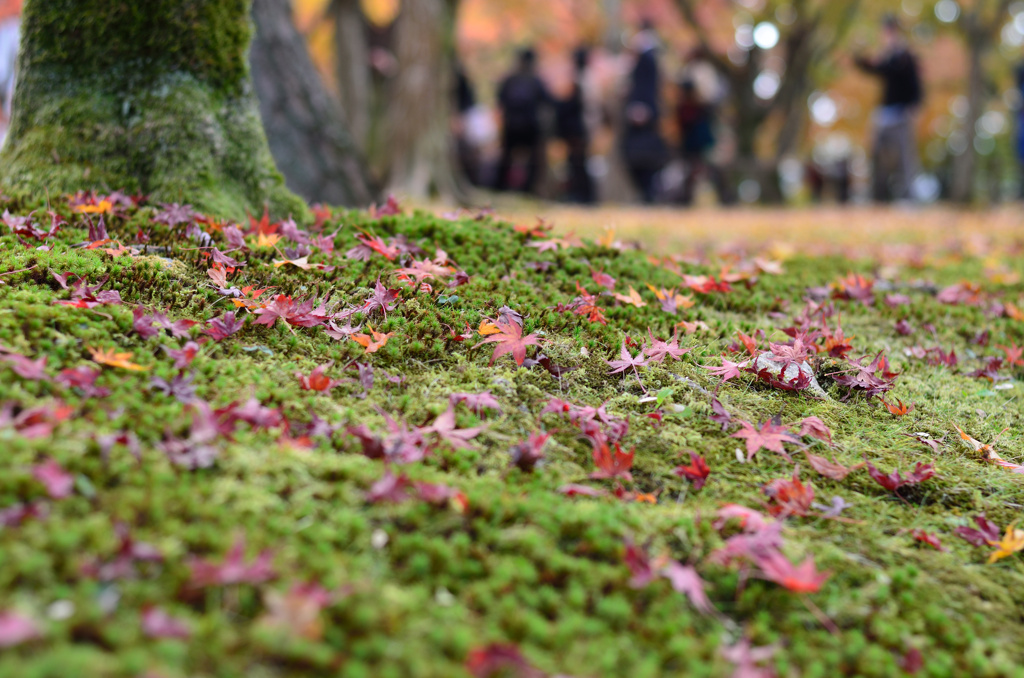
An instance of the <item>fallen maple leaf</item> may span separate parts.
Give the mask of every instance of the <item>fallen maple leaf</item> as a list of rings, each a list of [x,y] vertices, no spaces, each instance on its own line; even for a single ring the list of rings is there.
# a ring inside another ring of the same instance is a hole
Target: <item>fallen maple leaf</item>
[[[170,638],[185,640],[191,636],[192,630],[190,624],[183,620],[173,617],[161,608],[153,607],[148,607],[143,610],[140,624],[144,634],[151,638]]]
[[[38,625],[30,618],[19,613],[11,611],[0,611],[0,648],[10,648],[40,637],[42,633]]]
[[[1012,523],[1007,527],[1006,532],[1001,541],[993,541],[989,544],[999,548],[989,556],[988,562],[992,563],[1009,556],[1017,552],[1024,550],[1024,530],[1016,529],[1016,523]]]
[[[812,485],[804,485],[798,476],[799,470],[798,465],[794,470],[792,478],[776,479],[767,484],[764,489],[765,494],[776,503],[768,507],[769,513],[778,518],[785,518],[793,515],[798,516],[806,516],[812,505],[815,494]]]
[[[560,486],[557,491],[568,496],[583,496],[598,497],[607,495],[607,491],[602,489],[574,483],[569,483]]]
[[[926,544],[939,551],[945,551],[949,550],[942,545],[940,540],[937,535],[925,531],[920,529],[915,529],[911,531],[911,536],[917,541]]]
[[[959,526],[953,531],[959,536],[975,546],[984,546],[999,540],[1000,534],[998,526],[987,518],[983,512],[973,518],[974,522],[978,525],[977,529],[964,526]]]
[[[695,490],[701,490],[705,484],[710,473],[710,469],[704,457],[699,455],[693,451],[689,452],[691,460],[691,464],[678,466],[672,471],[675,475],[686,478],[692,482]]]
[[[934,466],[918,461],[913,472],[908,473],[906,477],[902,477],[897,470],[887,475],[883,473],[872,464],[870,462],[866,462],[869,474],[879,484],[890,491],[895,492],[900,488],[906,485],[915,485],[935,476]]]
[[[744,429],[729,436],[746,440],[747,461],[751,461],[759,450],[764,449],[775,452],[790,460],[790,456],[783,447],[784,442],[792,442],[792,436],[787,427],[777,424],[770,420],[765,421],[759,429],[749,422],[742,420],[738,420],[738,424]]]
[[[497,678],[501,676],[512,676],[516,678],[544,678],[545,674],[531,665],[516,645],[511,644],[493,643],[484,647],[475,648],[469,652],[465,663],[466,671],[474,678]]]
[[[813,593],[819,591],[822,585],[830,576],[828,572],[818,572],[811,556],[798,565],[794,564],[779,551],[770,551],[756,559],[757,564],[760,569],[760,576],[768,580],[778,584],[791,591],[802,593]]]
[[[803,419],[799,422],[800,426],[799,433],[800,436],[809,436],[823,441],[830,445],[832,444],[830,428],[818,417],[812,416]]]
[[[608,372],[608,375],[622,373],[632,368],[635,373],[637,367],[645,367],[648,361],[644,357],[642,350],[635,358],[631,355],[626,346],[625,342],[622,343],[619,360],[612,360],[606,361],[613,369]]]
[[[891,403],[885,400],[884,396],[878,395],[880,396],[876,396],[880,402],[884,405],[889,412],[895,416],[904,416],[914,409],[914,405],[906,406],[900,399],[896,399],[897,404]]]
[[[1011,471],[1018,474],[1024,474],[1024,466],[1010,462],[1001,457],[994,449],[994,444],[984,444],[969,435],[957,426],[954,426],[959,433],[962,440],[976,452],[980,452],[984,454],[985,459]]]
[[[124,352],[120,353],[113,349],[103,350],[86,347],[95,362],[105,365],[133,371],[146,371],[152,368],[147,366],[143,366],[133,363],[129,360],[134,354],[130,352]]]
[[[191,573],[191,585],[198,587],[206,587],[216,585],[229,585],[243,583],[257,584],[273,579],[276,575],[272,566],[273,554],[268,550],[263,551],[250,563],[245,563],[245,536],[238,536],[229,550],[222,564],[193,557],[188,563]]]
[[[58,462],[52,458],[47,458],[45,461],[33,467],[32,472],[33,477],[45,487],[48,495],[53,499],[62,499],[70,496],[74,485],[74,478],[62,468]]]
[[[595,444],[593,448],[593,460],[597,469],[589,475],[591,479],[604,479],[618,477],[630,482],[632,478],[630,471],[632,466],[635,452],[632,448],[628,454],[622,451],[619,443],[613,443],[615,450],[613,454],[606,440]]]
[[[746,368],[750,361],[745,361],[741,363],[735,363],[723,358],[722,366],[718,367],[709,365],[701,365],[712,374],[722,377],[719,386],[736,377],[740,376],[740,370]]]
[[[333,361],[329,361],[328,363],[315,367],[308,376],[298,371],[294,374],[299,380],[301,389],[322,392],[327,391],[342,383],[339,381],[330,379],[323,373],[333,365]]]
[[[530,345],[540,345],[541,340],[536,334],[522,335],[523,329],[520,325],[514,322],[499,318],[494,324],[498,332],[489,336],[474,346],[474,349],[485,344],[493,343],[497,344],[492,355],[489,365],[493,365],[496,360],[502,356],[511,353],[517,365],[521,366],[526,358],[526,347]]]
[[[394,332],[386,333],[381,333],[368,326],[371,335],[361,334],[352,334],[351,338],[357,343],[365,347],[365,354],[371,354],[376,352],[387,344],[389,339],[395,334]]]
[[[645,302],[636,290],[630,285],[628,295],[624,295],[619,293],[612,293],[613,298],[625,304],[631,305],[637,308],[642,308],[647,306],[647,302]]]
[[[803,453],[807,459],[811,467],[820,474],[831,479],[839,481],[842,480],[853,471],[863,467],[863,462],[850,467],[846,467],[838,463],[829,461],[823,457],[812,454],[803,449]]]
[[[469,446],[469,441],[479,435],[486,427],[474,427],[461,429],[457,428],[454,406],[450,404],[445,412],[438,416],[430,427],[425,428],[423,432],[433,432],[440,438],[448,442],[454,449],[461,449]]]

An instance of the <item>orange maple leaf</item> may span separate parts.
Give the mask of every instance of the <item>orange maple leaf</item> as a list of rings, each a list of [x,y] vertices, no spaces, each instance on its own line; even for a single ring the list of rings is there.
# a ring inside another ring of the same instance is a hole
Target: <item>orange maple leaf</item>
[[[107,200],[103,200],[95,205],[89,205],[85,204],[75,207],[75,212],[82,214],[104,214],[108,212],[112,209],[112,203]]]
[[[351,335],[353,340],[365,347],[365,354],[374,353],[386,345],[390,337],[394,336],[394,332],[386,333],[380,333],[372,329],[372,327],[368,327],[372,336],[364,334],[355,334]]]
[[[620,302],[634,306],[638,308],[644,308],[647,304],[633,287],[629,286],[629,295],[625,295],[618,293],[613,293],[612,296]]]
[[[895,402],[899,404],[887,402],[882,395],[877,397],[892,415],[897,416],[904,416],[914,409],[914,405],[905,405],[898,397]]]
[[[140,365],[130,362],[134,353],[128,352],[120,353],[113,349],[104,350],[86,347],[95,362],[101,364],[133,371],[148,371],[150,367]]]

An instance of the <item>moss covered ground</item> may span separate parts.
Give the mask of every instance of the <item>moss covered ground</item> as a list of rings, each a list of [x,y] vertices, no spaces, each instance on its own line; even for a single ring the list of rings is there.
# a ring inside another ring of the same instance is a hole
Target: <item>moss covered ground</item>
[[[856,256],[727,250],[642,251],[616,241],[557,238],[525,221],[518,229],[486,216],[317,211],[317,224],[221,224],[178,209],[87,196],[49,206],[65,223],[52,231],[46,206],[10,201],[0,244],[0,676],[460,676],[465,675],[686,676],[1023,676],[1024,556],[1017,552],[990,563],[993,544],[974,545],[956,534],[982,512],[1002,533],[1024,514],[1024,477],[1009,466],[1024,462],[1020,363],[1000,349],[1024,343],[1022,248],[1008,243],[977,255],[958,244],[877,250]],[[724,383],[703,366],[750,358],[741,335],[752,337],[755,352],[786,341],[802,315],[849,338],[849,360],[884,352],[894,373],[886,399],[915,405],[902,417],[841,384],[851,365],[814,334],[809,364],[828,397],[774,387],[746,371]],[[782,527],[771,550],[828,574],[820,586],[770,576],[756,553],[725,560],[722,550]],[[930,463],[937,475],[892,493],[859,467],[839,481],[813,471],[804,451],[852,468],[866,460],[886,473]],[[649,340],[648,332],[666,341],[676,333],[686,355],[610,376],[609,362]],[[760,424],[774,417],[793,432],[783,447],[793,460],[763,448],[748,462],[738,421]],[[520,368],[510,352],[489,364],[495,343],[475,347],[495,325],[515,334],[516,315],[522,315],[522,333],[539,339]],[[631,477],[595,478],[594,440],[634,450]],[[764,487],[793,475],[796,464],[815,501],[780,511]],[[710,610],[658,574],[672,562],[700,575]],[[693,450],[711,469],[704,487],[674,473]],[[717,518],[730,503],[760,512],[767,526]],[[501,411],[450,404],[451,395],[491,393]],[[832,445],[796,431],[804,418],[817,416],[831,432]],[[1004,468],[959,439],[957,426],[1003,455]],[[689,296],[674,313],[665,310],[647,285]],[[572,422],[551,398],[599,410]],[[636,289],[644,308],[601,294],[600,279],[623,296]],[[543,430],[550,434],[534,466],[526,440]],[[432,272],[424,287],[402,281],[398,268]],[[579,286],[592,296],[606,323],[581,310]],[[90,349],[132,354],[101,365]],[[391,337],[369,354],[369,327]],[[938,364],[937,346],[957,354],[957,365]],[[716,397],[733,422],[712,421]],[[602,492],[599,496],[565,492],[570,483]],[[244,325],[228,337],[230,311]],[[834,517],[834,497],[849,505]],[[542,350],[553,370],[534,362]],[[916,537],[938,538],[941,551]]]

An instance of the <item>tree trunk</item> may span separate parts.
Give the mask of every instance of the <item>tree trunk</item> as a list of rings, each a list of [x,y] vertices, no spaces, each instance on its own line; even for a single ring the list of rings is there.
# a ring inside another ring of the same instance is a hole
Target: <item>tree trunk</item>
[[[448,198],[462,198],[465,190],[459,179],[453,156],[450,127],[451,83],[454,24],[454,7],[445,0],[418,0],[404,3],[395,28],[395,54],[399,67],[388,98],[386,137],[389,159],[387,171],[389,189],[417,198],[427,197],[433,192]]]
[[[977,123],[984,105],[985,87],[982,63],[984,49],[984,39],[970,31],[967,36],[968,66],[968,77],[967,94],[968,110],[963,122],[962,131],[966,140],[966,150],[954,159],[950,195],[952,201],[966,204],[972,202],[974,195],[974,181],[978,155],[974,145]]]
[[[155,0],[146,3],[99,0],[27,0],[24,7],[23,32],[11,130],[0,156],[0,185],[12,193],[51,195],[85,189],[142,191],[158,201],[186,201],[207,213],[241,218],[268,205],[274,214],[308,214],[304,202],[288,190],[273,163],[254,96],[246,53],[250,38],[249,0]]]
[[[290,0],[253,0],[253,15],[256,26],[256,34],[250,55],[256,92],[259,98],[261,114],[272,154],[284,176],[288,187],[309,201],[354,206],[369,204],[374,198],[365,169],[347,128],[344,113],[337,102],[328,93],[308,53],[305,41],[294,26]]]
[[[360,152],[365,154],[368,150],[366,142],[371,132],[372,85],[370,73],[369,44],[366,33],[366,23],[358,0],[332,0],[329,10],[335,29],[335,73],[342,105],[348,120],[348,128]]]

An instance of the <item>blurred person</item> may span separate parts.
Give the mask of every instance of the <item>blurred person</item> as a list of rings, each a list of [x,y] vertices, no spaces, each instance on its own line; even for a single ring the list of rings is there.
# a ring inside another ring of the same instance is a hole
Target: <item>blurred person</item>
[[[474,87],[461,63],[456,61],[454,68],[454,90],[453,94],[455,111],[453,126],[453,134],[455,141],[457,157],[461,167],[466,176],[472,184],[479,185],[480,169],[480,156],[479,149],[474,142],[472,127],[474,123],[474,112],[477,106],[477,102]]]
[[[503,123],[501,142],[502,151],[499,166],[496,186],[498,190],[507,190],[511,187],[519,188],[528,193],[534,193],[537,180],[543,165],[544,149],[541,121],[541,111],[545,106],[554,105],[554,101],[545,85],[536,72],[536,55],[533,49],[526,48],[519,51],[517,68],[501,83],[498,94],[498,102],[502,113]],[[519,182],[512,181],[510,175],[517,157],[525,155],[527,159],[525,177]]]
[[[703,176],[707,175],[722,200],[722,180],[720,171],[710,162],[709,155],[715,144],[713,110],[701,97],[695,82],[687,77],[680,83],[679,96],[676,107],[676,118],[680,136],[680,149],[686,172],[679,199],[684,206],[692,204],[697,183]]]
[[[556,119],[558,134],[566,143],[568,151],[568,182],[566,196],[569,202],[584,204],[592,204],[596,202],[595,184],[588,170],[589,151],[592,131],[589,110],[591,106],[587,90],[586,76],[589,57],[589,49],[579,47],[573,54],[574,68],[574,75],[572,92],[568,98],[558,102]]]
[[[855,57],[854,62],[858,68],[881,79],[883,86],[882,100],[873,117],[874,135],[872,150],[873,178],[873,197],[876,201],[903,200],[912,198],[912,185],[919,166],[914,131],[914,115],[923,98],[923,90],[917,58],[911,52],[896,15],[888,14],[883,20],[884,47],[882,53],[874,58],[861,55]]]
[[[624,128],[622,142],[623,154],[631,179],[641,195],[643,202],[649,204],[654,203],[658,196],[658,175],[668,162],[668,149],[660,130],[660,75],[657,55],[658,40],[651,24],[645,21],[640,31],[632,39],[630,47],[636,59],[630,78],[630,82],[624,110]]]
[[[9,126],[16,73],[15,69],[20,37],[20,22],[21,0],[0,0],[0,144],[2,144]]]
[[[1018,96],[1016,111],[1016,139],[1015,154],[1021,175],[1018,189],[1019,193],[1018,198],[1024,200],[1024,62],[1022,62],[1015,68],[1015,78]]]

